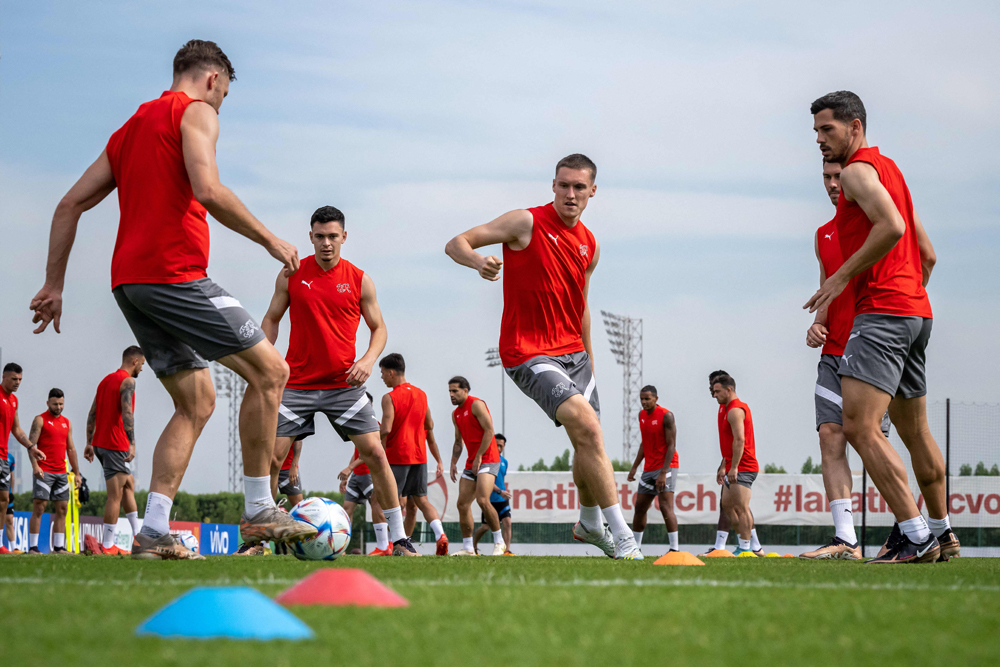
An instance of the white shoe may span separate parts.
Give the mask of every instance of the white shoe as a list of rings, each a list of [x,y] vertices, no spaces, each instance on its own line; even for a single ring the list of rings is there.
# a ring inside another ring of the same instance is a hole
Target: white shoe
[[[506,546],[503,541],[501,541],[494,544],[492,556],[503,556],[506,550]]]
[[[596,546],[602,550],[608,557],[615,558],[616,551],[610,529],[605,526],[602,533],[595,531],[590,531],[579,522],[573,526],[573,536],[575,540]]]
[[[614,558],[617,560],[644,560],[644,557],[633,536],[623,536],[618,541],[615,547],[615,553]]]
[[[450,555],[453,557],[468,556],[472,556],[474,557],[479,555],[475,553],[476,552],[463,548],[458,551]]]

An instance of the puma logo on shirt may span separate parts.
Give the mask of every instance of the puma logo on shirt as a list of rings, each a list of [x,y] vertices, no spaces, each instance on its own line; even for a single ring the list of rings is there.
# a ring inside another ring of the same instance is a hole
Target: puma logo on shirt
[[[303,280],[300,282],[305,285],[311,290],[311,282],[315,282],[313,281],[307,282]]]
[[[555,236],[550,233],[547,233],[547,234],[553,241],[556,245],[558,242],[558,237],[556,234]]]

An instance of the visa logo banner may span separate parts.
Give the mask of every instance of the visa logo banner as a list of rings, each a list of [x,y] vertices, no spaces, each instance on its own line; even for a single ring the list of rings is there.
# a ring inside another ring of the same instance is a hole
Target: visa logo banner
[[[14,511],[14,539],[10,542],[6,537],[6,531],[2,530],[2,544],[11,550],[18,550],[26,553],[29,548],[29,520],[31,516],[31,512]],[[50,549],[51,514],[47,512],[42,514],[38,546],[41,553],[48,553]]]
[[[226,555],[234,553],[239,545],[238,526],[229,524],[201,524],[200,535],[200,554],[205,555]]]

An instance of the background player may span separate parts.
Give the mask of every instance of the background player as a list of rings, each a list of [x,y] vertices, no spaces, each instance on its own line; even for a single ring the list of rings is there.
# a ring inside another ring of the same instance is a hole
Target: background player
[[[647,523],[647,513],[655,498],[659,499],[660,510],[664,519],[671,551],[679,551],[678,526],[673,503],[676,487],[679,461],[676,449],[676,425],[673,413],[657,404],[658,396],[656,388],[650,384],[640,390],[640,401],[642,408],[638,415],[641,437],[641,446],[627,479],[634,482],[639,465],[645,460],[644,470],[640,478],[634,511],[633,530],[637,544],[641,547],[643,534]]]
[[[455,556],[477,556],[476,546],[473,539],[474,521],[471,506],[474,499],[479,505],[484,517],[484,521],[492,532],[494,544],[492,556],[503,556],[505,549],[498,513],[489,501],[502,464],[494,435],[492,419],[485,401],[470,395],[470,385],[467,379],[461,376],[454,376],[448,383],[450,402],[457,407],[451,416],[455,429],[455,439],[450,467],[451,481],[460,483],[457,504],[464,547]],[[464,441],[467,452],[466,466],[459,479],[457,468]]]
[[[277,483],[277,491],[286,496],[289,510],[302,501],[303,495],[299,466],[299,460],[302,448],[302,440],[297,440],[293,444],[284,460],[280,466]]]
[[[9,494],[9,500],[6,506],[5,511],[4,529],[8,544],[13,548],[8,549],[0,544],[0,555],[13,554],[18,554],[23,553],[19,550],[13,550],[15,536],[14,513],[15,512],[13,494]],[[7,457],[9,473],[12,480],[15,476],[15,471],[16,465],[13,451],[9,451]]]
[[[722,503],[729,516],[730,524],[737,527],[739,542],[735,555],[748,552],[763,556],[763,549],[752,550],[751,531],[754,523],[749,506],[751,494],[750,490],[759,470],[755,452],[755,441],[751,411],[737,396],[735,380],[729,374],[716,377],[713,386],[713,395],[724,409],[720,411],[718,423],[720,439],[720,447],[723,459],[717,472],[717,482],[726,485]]]
[[[508,468],[508,462],[504,455],[506,439],[503,434],[497,433],[494,437],[500,457],[500,468],[495,480],[493,491],[490,496],[490,503],[496,512],[500,521],[502,537],[505,547],[504,556],[514,556],[510,548],[512,536],[512,514],[510,504],[511,492],[506,489],[505,478]],[[473,537],[473,543],[474,551],[478,554],[478,542],[490,530],[484,512],[481,517],[481,522]]]
[[[28,449],[30,459],[36,461],[44,461],[46,456],[28,437],[19,424],[17,399],[15,395],[22,381],[23,375],[23,368],[15,363],[9,363],[4,366],[0,383],[0,507],[7,508],[12,502],[10,495],[12,484],[11,466],[8,460],[8,441],[11,434],[21,444]]]
[[[392,556],[392,550],[389,546],[387,523],[382,512],[373,496],[373,485],[369,469],[360,458],[356,448],[349,464],[338,476],[340,480],[340,491],[344,496],[344,509],[353,520],[355,508],[359,505],[363,505],[367,501],[371,501],[372,519],[376,540],[376,547],[368,556]]]
[[[455,262],[473,269],[484,279],[498,281],[503,263],[508,264],[503,283],[504,310],[500,334],[500,355],[506,373],[524,393],[535,401],[558,426],[564,425],[574,448],[573,474],[581,502],[580,521],[573,527],[574,538],[597,546],[610,558],[643,559],[621,511],[612,466],[605,450],[599,418],[599,402],[594,373],[590,331],[591,321],[587,299],[590,280],[599,260],[600,249],[594,236],[579,219],[596,190],[596,165],[584,155],[575,154],[558,161],[552,183],[554,202],[540,207],[510,211],[488,223],[466,231],[449,241],[445,251]],[[503,245],[503,258],[482,255],[475,249],[499,243]]]
[[[28,438],[46,455],[45,461],[32,462],[33,476],[33,498],[32,515],[29,521],[29,553],[40,553],[37,547],[42,516],[49,501],[53,501],[52,528],[52,553],[66,553],[66,513],[72,492],[66,468],[66,458],[78,484],[82,481],[72,434],[72,424],[63,414],[65,402],[64,391],[54,388],[48,393],[47,410],[33,419]]]

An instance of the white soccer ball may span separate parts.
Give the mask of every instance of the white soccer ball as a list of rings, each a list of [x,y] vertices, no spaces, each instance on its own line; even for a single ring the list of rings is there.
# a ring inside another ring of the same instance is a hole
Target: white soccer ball
[[[199,542],[197,537],[192,534],[188,533],[189,534],[183,534],[180,538],[181,544],[193,552],[198,553],[199,547]]]
[[[334,560],[345,552],[350,541],[352,532],[351,519],[340,505],[334,501],[321,497],[309,497],[297,504],[290,512],[290,516],[296,520],[317,528],[317,535],[312,539],[291,544],[292,553],[300,560]]]

